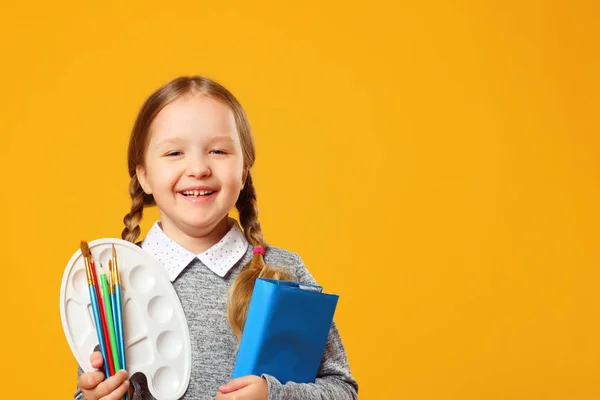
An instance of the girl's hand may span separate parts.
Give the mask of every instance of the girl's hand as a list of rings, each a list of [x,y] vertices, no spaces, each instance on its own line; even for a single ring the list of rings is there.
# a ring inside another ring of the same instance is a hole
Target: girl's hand
[[[120,400],[127,390],[130,389],[130,398],[132,398],[132,392],[126,379],[127,375],[126,371],[122,370],[104,381],[105,376],[103,372],[99,371],[84,373],[79,377],[78,384],[86,400]],[[91,364],[95,368],[101,368],[103,364],[103,359],[100,352],[94,352],[90,357]]]
[[[219,388],[219,392],[216,397],[216,400],[268,400],[268,387],[266,379],[252,375],[247,376],[234,379]]]

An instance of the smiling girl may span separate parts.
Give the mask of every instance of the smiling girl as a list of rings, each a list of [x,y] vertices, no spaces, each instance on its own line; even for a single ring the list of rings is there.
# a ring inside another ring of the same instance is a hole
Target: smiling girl
[[[196,76],[176,78],[154,92],[144,103],[135,122],[129,143],[128,160],[132,205],[124,220],[123,239],[134,242],[138,239],[144,206],[158,205],[160,215],[140,245],[164,267],[180,299],[187,319],[191,337],[192,367],[191,380],[183,399],[325,399],[357,399],[358,386],[350,371],[344,348],[336,324],[332,325],[316,381],[310,384],[282,383],[270,375],[248,376],[231,380],[238,342],[241,336],[250,299],[256,277],[283,279],[309,284],[317,284],[297,254],[266,244],[258,218],[257,198],[251,173],[255,160],[255,147],[246,115],[236,98],[220,84],[206,78]],[[144,375],[135,375],[129,384],[125,371],[104,380],[102,371],[84,373],[79,369],[78,389],[74,399],[120,399],[128,389],[135,399],[152,399]],[[91,354],[92,366],[100,368],[103,362],[100,352]],[[228,215],[234,206],[239,211],[239,223]]]

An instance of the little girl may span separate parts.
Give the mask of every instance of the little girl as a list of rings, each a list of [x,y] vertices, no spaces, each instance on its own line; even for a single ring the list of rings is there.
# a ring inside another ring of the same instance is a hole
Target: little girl
[[[181,301],[190,331],[192,358],[192,373],[184,399],[357,399],[358,386],[350,372],[346,354],[335,323],[332,325],[315,384],[282,383],[270,375],[248,376],[231,380],[238,342],[241,336],[255,280],[259,277],[290,280],[311,284],[317,284],[297,254],[267,245],[258,220],[257,199],[251,173],[255,158],[255,149],[248,120],[242,107],[233,95],[218,83],[202,77],[180,77],[169,82],[151,95],[142,106],[134,125],[128,148],[129,190],[132,200],[131,210],[124,218],[123,239],[135,243],[141,233],[139,225],[145,205],[158,205],[160,216],[140,245],[164,267]],[[152,399],[144,375],[137,374],[127,381],[127,372],[120,372],[106,380],[100,371],[85,373],[80,368],[76,400],[119,400],[128,389],[133,399]],[[100,353],[94,352],[90,358],[94,368],[101,368],[103,361]],[[238,211],[241,226],[228,215],[234,204]]]

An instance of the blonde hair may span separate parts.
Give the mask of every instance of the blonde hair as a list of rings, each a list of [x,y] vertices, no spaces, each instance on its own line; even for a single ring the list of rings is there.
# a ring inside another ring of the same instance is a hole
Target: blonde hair
[[[191,94],[206,95],[229,106],[234,115],[241,144],[244,162],[248,169],[247,179],[236,203],[241,226],[247,239],[252,246],[266,248],[266,244],[258,218],[257,198],[250,171],[255,161],[255,148],[248,119],[240,103],[228,90],[216,82],[205,77],[193,76],[175,78],[152,93],[140,109],[131,133],[128,150],[128,167],[130,178],[129,190],[132,201],[130,212],[123,219],[125,226],[121,237],[125,240],[135,242],[140,234],[139,224],[142,218],[144,206],[156,205],[152,195],[145,194],[136,175],[136,167],[145,163],[144,156],[149,139],[150,126],[155,117],[166,105],[183,96]],[[288,279],[289,275],[284,270],[272,268],[266,264],[262,254],[256,253],[240,273],[233,283],[230,292],[227,315],[232,330],[239,340],[242,333],[252,292],[257,278]]]

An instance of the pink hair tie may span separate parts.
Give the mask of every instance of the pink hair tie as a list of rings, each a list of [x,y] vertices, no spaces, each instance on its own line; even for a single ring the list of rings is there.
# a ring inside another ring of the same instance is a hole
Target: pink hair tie
[[[265,252],[263,248],[261,247],[254,247],[253,254],[259,253],[264,257]]]

